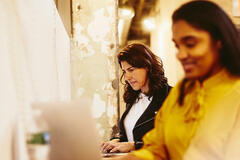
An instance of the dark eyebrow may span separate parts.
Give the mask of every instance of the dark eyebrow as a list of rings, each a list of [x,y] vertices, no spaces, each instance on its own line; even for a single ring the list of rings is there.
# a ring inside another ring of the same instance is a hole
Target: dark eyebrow
[[[197,39],[193,36],[186,36],[181,39],[182,42],[186,42],[190,40],[195,40]],[[173,39],[171,40],[175,43],[178,43]]]
[[[135,67],[132,66],[126,69],[127,70],[129,70]],[[124,69],[121,70],[125,71]]]
[[[186,42],[190,40],[196,40],[196,37],[192,36],[185,36],[187,37],[183,37],[181,40],[182,42]]]

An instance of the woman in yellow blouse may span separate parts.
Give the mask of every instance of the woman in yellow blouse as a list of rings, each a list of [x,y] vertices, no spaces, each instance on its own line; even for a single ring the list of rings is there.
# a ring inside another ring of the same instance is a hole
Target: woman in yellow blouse
[[[183,66],[185,73],[185,78],[174,87],[156,117],[154,129],[147,133],[143,138],[144,144],[143,148],[119,159],[124,159],[139,160],[144,159],[153,160],[157,159],[162,160],[240,160],[240,36],[235,26],[225,12],[218,6],[212,2],[206,1],[196,0],[187,3],[183,5],[175,11],[172,17],[173,24],[172,26],[173,40],[178,50],[176,56]]]

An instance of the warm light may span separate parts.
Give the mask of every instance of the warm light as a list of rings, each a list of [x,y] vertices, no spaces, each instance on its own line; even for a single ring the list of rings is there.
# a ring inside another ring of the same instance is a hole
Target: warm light
[[[123,37],[124,27],[124,20],[123,19],[119,19],[118,24],[118,28],[119,42],[121,45]]]
[[[146,30],[150,31],[154,29],[156,28],[154,27],[156,27],[154,18],[147,18],[143,20],[143,26]]]
[[[119,8],[118,11],[119,16],[118,27],[119,43],[120,45],[125,43],[125,42],[127,38],[128,34],[132,19],[133,18],[135,14],[133,9],[128,7],[129,8],[124,7],[126,8]]]
[[[124,18],[130,18],[134,17],[135,14],[132,8],[119,8],[119,17]]]
[[[233,0],[233,15],[236,16],[240,16],[240,1],[238,0]]]

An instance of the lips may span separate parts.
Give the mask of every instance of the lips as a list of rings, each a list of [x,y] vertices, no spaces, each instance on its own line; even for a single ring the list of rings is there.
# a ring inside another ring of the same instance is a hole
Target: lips
[[[189,72],[192,71],[195,66],[195,63],[182,63],[183,69],[184,67],[185,72]]]
[[[136,83],[136,81],[131,81],[129,82],[131,86],[134,86]]]

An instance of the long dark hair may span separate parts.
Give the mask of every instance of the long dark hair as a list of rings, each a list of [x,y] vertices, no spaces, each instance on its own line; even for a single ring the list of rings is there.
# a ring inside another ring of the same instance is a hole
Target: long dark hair
[[[211,35],[212,39],[216,41],[220,41],[222,46],[220,52],[219,51],[220,61],[221,65],[232,75],[240,76],[240,38],[239,33],[236,27],[228,16],[219,6],[212,2],[204,0],[197,0],[186,3],[179,8],[173,13],[172,18],[173,24],[179,20],[183,20],[185,21],[194,27],[201,30],[207,31]],[[184,85],[188,81],[184,79],[180,90],[179,104],[183,104],[184,90]]]
[[[164,74],[163,64],[162,63],[161,59],[154,54],[153,53],[149,48],[142,44],[137,43],[133,43],[125,47],[118,55],[118,61],[121,68],[122,68],[121,63],[123,61],[125,61],[132,66],[138,68],[147,68],[148,70],[147,77],[148,75],[149,81],[149,92],[146,94],[150,97],[157,91],[162,88],[166,86],[165,84],[167,83],[167,79]],[[140,92],[140,90],[136,91],[132,89],[132,88],[128,82],[124,82],[124,92],[125,90],[123,97],[125,102],[128,103],[134,103],[134,102],[137,98]],[[121,83],[123,78],[123,73],[121,77]]]

